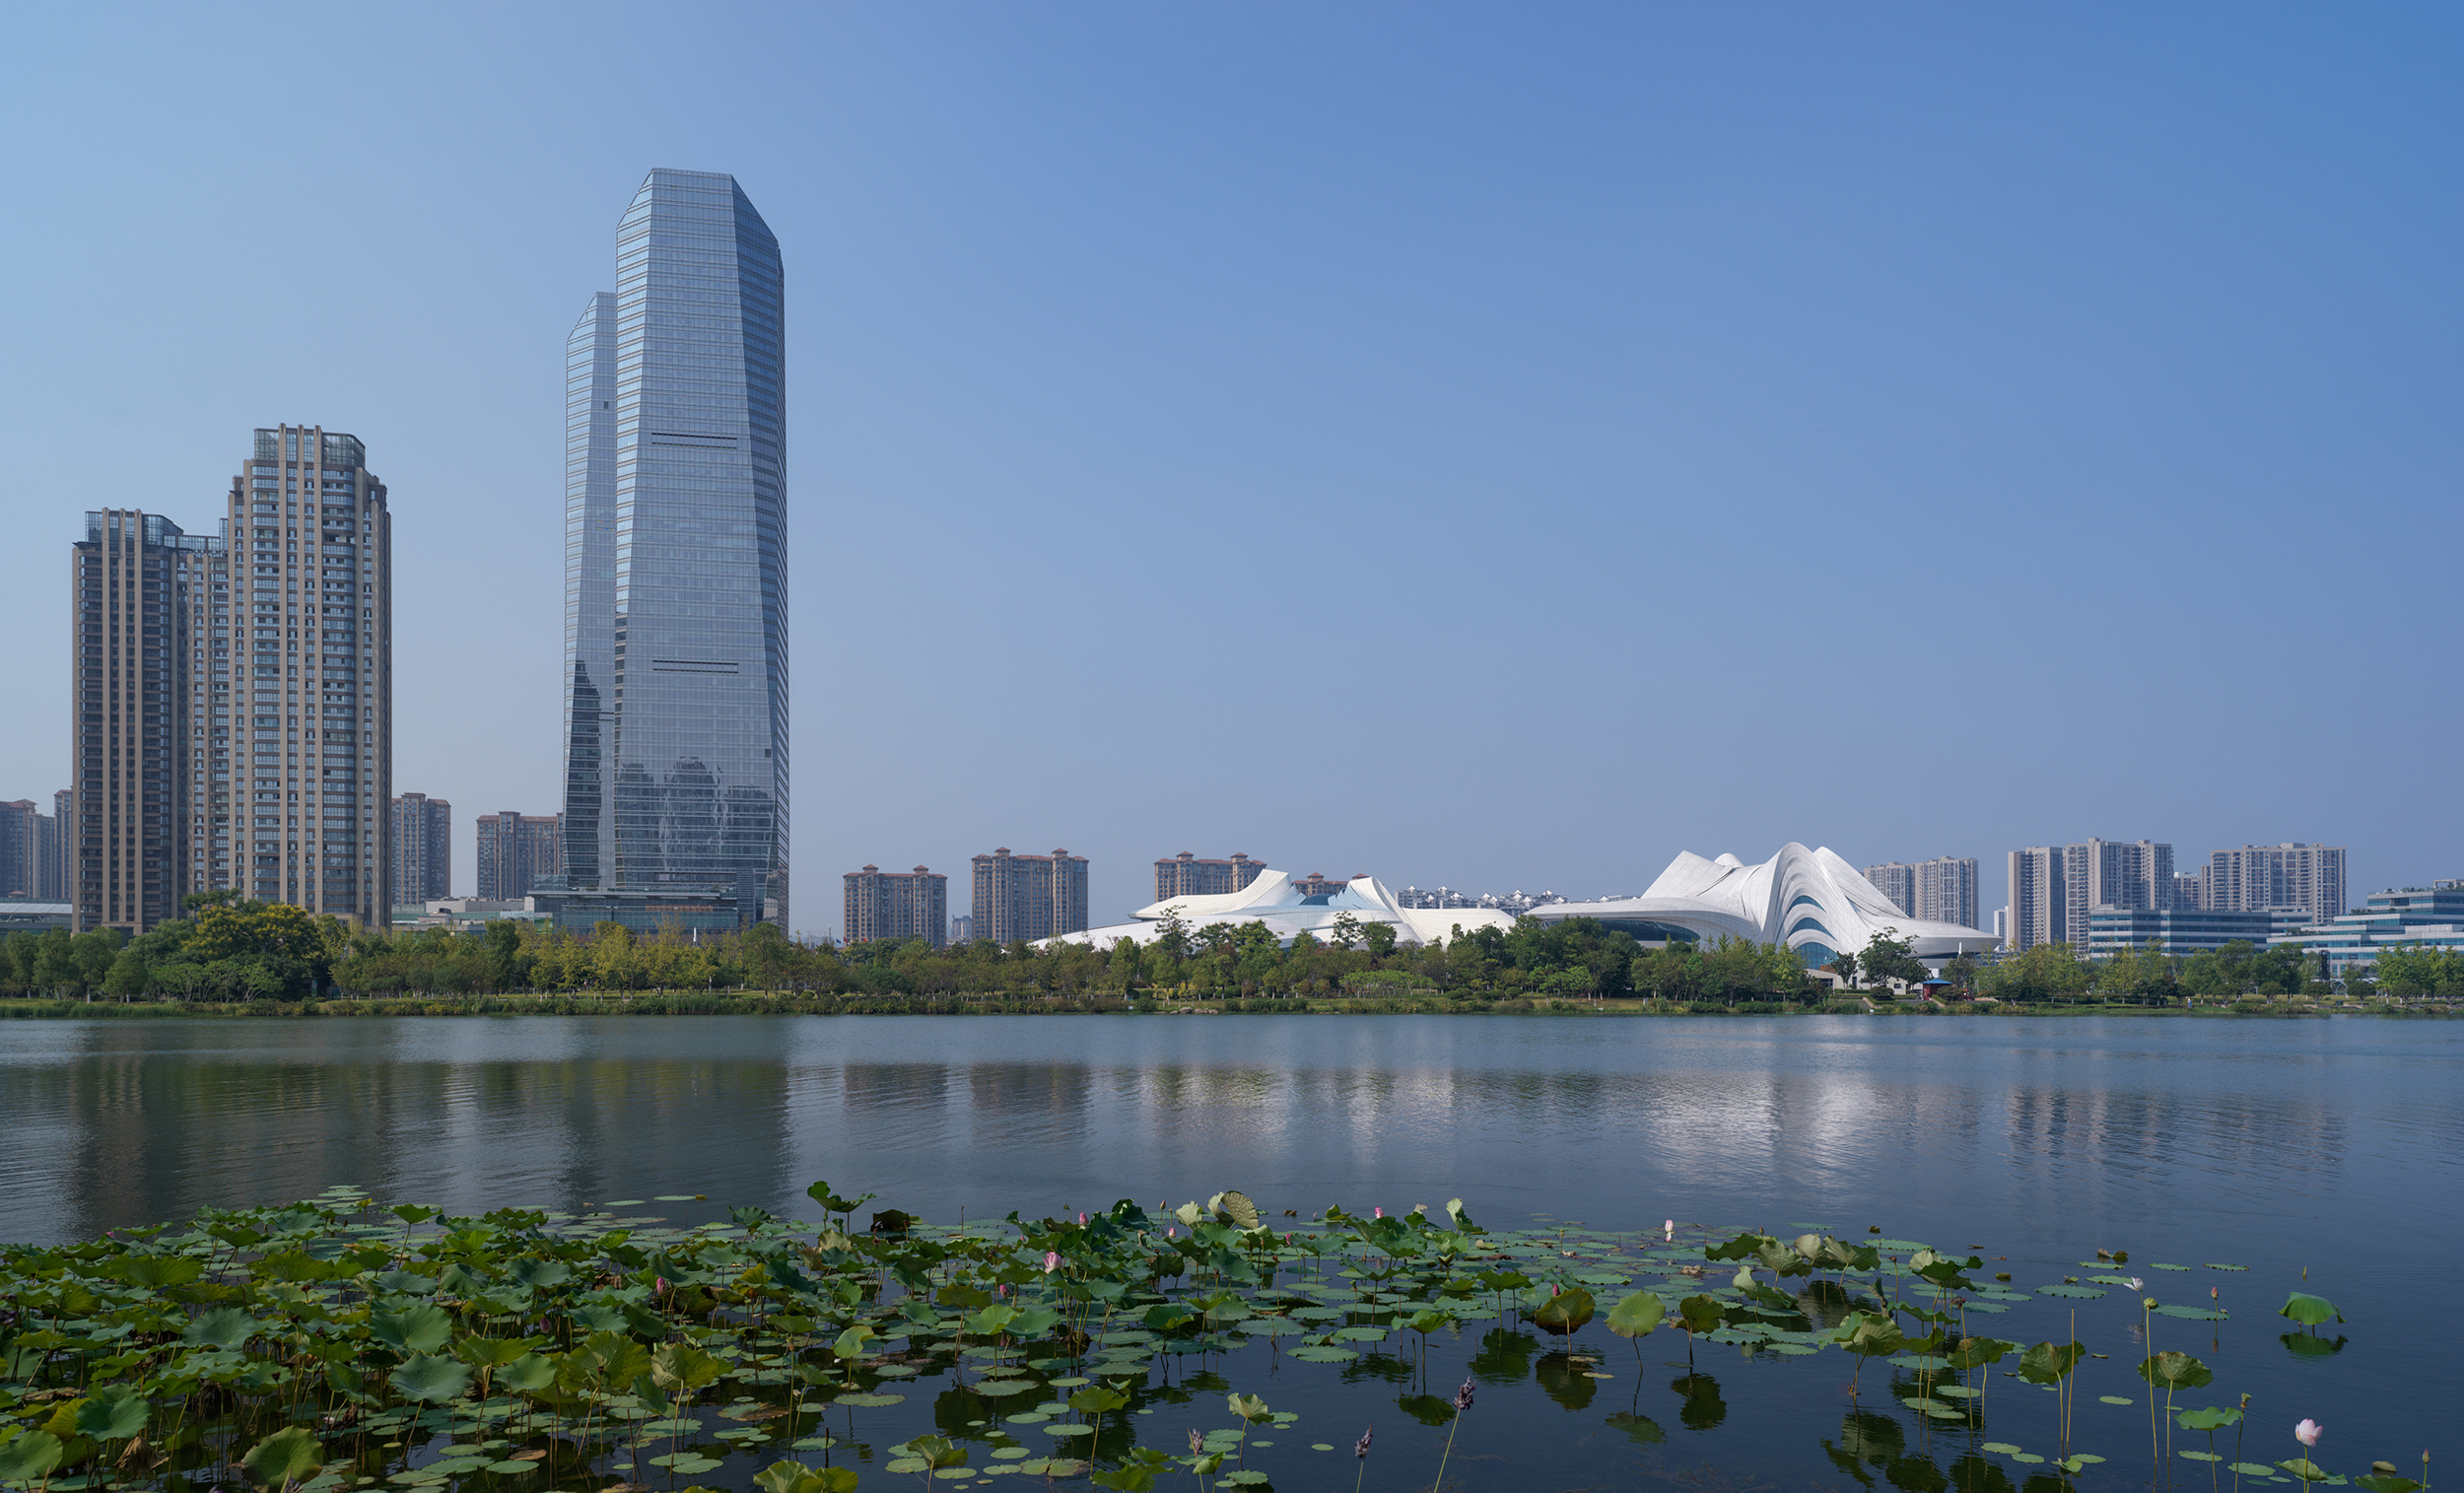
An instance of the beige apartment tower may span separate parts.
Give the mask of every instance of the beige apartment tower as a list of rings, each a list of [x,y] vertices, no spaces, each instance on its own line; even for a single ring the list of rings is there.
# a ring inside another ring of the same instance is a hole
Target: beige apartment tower
[[[227,531],[232,562],[230,885],[250,899],[285,903],[368,926],[386,927],[391,916],[390,529],[385,486],[366,469],[364,445],[356,437],[303,427],[257,429],[250,458],[231,486]],[[218,863],[225,852],[219,825],[212,851]]]
[[[948,927],[946,877],[919,864],[909,873],[886,873],[869,863],[859,871],[844,874],[844,938],[847,943],[922,939],[936,949],[946,946]]]
[[[1268,866],[1262,860],[1253,860],[1244,853],[1236,851],[1227,859],[1203,859],[1186,850],[1154,862],[1156,903],[1164,903],[1176,898],[1227,894],[1245,889]]]
[[[1088,924],[1087,859],[1058,848],[1051,855],[1014,854],[1005,847],[973,858],[972,931],[975,939],[1006,944],[1018,940],[1034,940],[1085,929]]]

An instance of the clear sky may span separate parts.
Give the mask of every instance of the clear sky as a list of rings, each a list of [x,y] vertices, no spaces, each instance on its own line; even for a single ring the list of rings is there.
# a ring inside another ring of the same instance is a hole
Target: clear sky
[[[0,796],[43,798],[67,783],[65,558],[88,507],[140,506],[206,529],[257,425],[315,422],[363,437],[396,513],[396,785],[453,801],[457,891],[472,889],[471,818],[558,807],[564,338],[591,291],[612,288],[615,222],[651,165],[732,171],[781,238],[788,281],[795,928],[835,929],[841,873],[866,862],[950,870],[995,846],[1089,854],[1099,922],[1146,900],[1150,860],[1179,850],[1479,891],[1639,892],[1677,849],[1761,858],[1792,838],[1870,861],[1977,854],[1996,905],[2007,848],[2087,838],[2170,840],[2186,869],[2219,846],[2297,840],[2350,845],[2353,892],[2460,874],[2457,680],[2464,17],[2448,6],[1241,4],[25,7],[0,50],[0,140],[13,185],[0,236],[6,694]]]

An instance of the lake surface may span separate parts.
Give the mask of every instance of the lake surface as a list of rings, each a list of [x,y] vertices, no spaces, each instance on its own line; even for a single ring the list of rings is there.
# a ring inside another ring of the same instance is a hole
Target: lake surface
[[[1237,1187],[1269,1212],[1464,1202],[1480,1222],[1523,1226],[1537,1214],[1615,1230],[1678,1221],[1913,1239],[2004,1257],[2020,1290],[2078,1275],[2100,1248],[2148,1260],[2249,1267],[2154,1279],[2148,1290],[2231,1310],[2230,1323],[2176,1333],[2219,1373],[2200,1404],[2253,1392],[2252,1453],[2267,1462],[2297,1454],[2285,1428],[2304,1414],[2330,1423],[2318,1459],[2345,1472],[2384,1457],[2410,1469],[2424,1445],[2464,1454],[2451,1427],[2464,1321],[2451,1284],[2464,1219],[2464,1024],[2368,1020],[1282,1018],[636,1018],[0,1022],[0,1239],[58,1242],[217,1205],[285,1201],[340,1184],[463,1212],[702,1193],[661,1212],[689,1225],[743,1203],[812,1218],[803,1188],[816,1178],[936,1221],[1179,1201]],[[1813,1432],[1781,1451],[1730,1429],[1699,1448],[1610,1446],[1596,1436],[1529,1456],[1515,1476],[1472,1460],[1466,1486],[1664,1482],[1685,1459],[1718,1462],[1719,1479],[1840,1486],[1867,1463],[1817,1452]],[[1744,1369],[1836,1428],[1846,1359],[1828,1354]],[[2329,1296],[2350,1318],[2344,1353],[2302,1358],[2278,1341],[2289,1288]],[[2137,1313],[2083,1308],[2080,1332],[2121,1375],[2138,1339]],[[1367,1414],[1376,1385],[1310,1394]],[[1994,1328],[2031,1341],[2060,1329],[2050,1318]],[[1350,1457],[1325,1476],[1350,1486]]]

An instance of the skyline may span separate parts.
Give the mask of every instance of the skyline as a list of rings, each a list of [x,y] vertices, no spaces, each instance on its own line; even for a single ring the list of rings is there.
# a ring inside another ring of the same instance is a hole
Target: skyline
[[[457,867],[483,812],[554,813],[561,794],[562,339],[625,193],[652,167],[730,171],[765,208],[798,290],[793,630],[806,763],[800,931],[829,926],[839,875],[867,862],[953,870],[999,844],[1086,854],[1099,921],[1137,905],[1156,856],[1244,850],[1291,872],[1589,897],[1638,889],[1679,849],[1758,861],[1792,839],[1869,865],[2108,837],[2210,849],[2298,840],[2351,846],[2350,895],[2459,874],[2456,796],[2425,783],[2462,710],[2434,672],[2457,455],[2457,208],[2421,184],[2452,173],[2457,21],[2423,6],[2333,19],[2233,13],[1710,17],[1586,9],[1510,20],[1473,11],[740,13],[774,43],[759,56],[686,34],[672,92],[577,139],[566,116],[634,22],[597,29],[551,10],[509,18],[488,56],[463,56],[447,26],[323,15],[304,31],[169,15],[125,36],[104,16],[34,16],[2,109],[69,234],[19,236],[0,260],[33,294],[1,310],[22,543],[0,556],[25,728],[0,741],[0,796],[44,799],[69,780],[60,540],[89,509],[138,507],[187,524],[228,488],[235,440],[284,419],[354,432],[382,452],[396,529],[395,787],[453,801]],[[353,64],[352,99],[309,131],[219,102],[244,52],[252,69]],[[231,318],[252,305],[324,305],[364,358],[232,358]],[[310,213],[240,189],[274,163],[316,189]]]

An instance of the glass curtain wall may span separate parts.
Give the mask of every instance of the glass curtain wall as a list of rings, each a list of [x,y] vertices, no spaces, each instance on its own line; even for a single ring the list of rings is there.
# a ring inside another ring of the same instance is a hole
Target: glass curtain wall
[[[784,319],[782,267],[775,238],[730,175],[658,169],[650,173],[618,229],[618,291],[594,297],[569,342],[566,869],[572,886],[633,891],[726,889],[750,916],[786,921],[788,776],[784,485]]]

